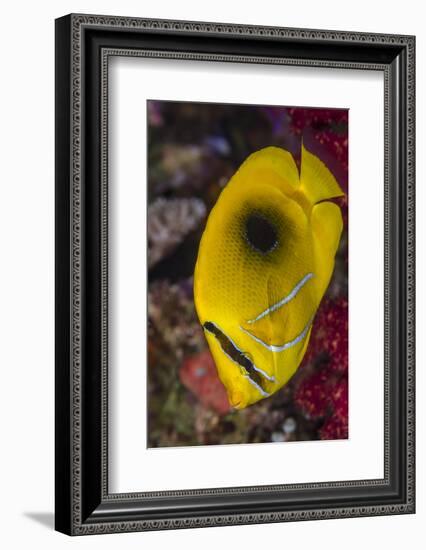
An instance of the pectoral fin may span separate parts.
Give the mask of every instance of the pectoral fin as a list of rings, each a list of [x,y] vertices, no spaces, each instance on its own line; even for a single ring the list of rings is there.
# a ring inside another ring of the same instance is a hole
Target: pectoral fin
[[[312,210],[311,219],[314,234],[318,245],[321,251],[322,259],[333,258],[338,248],[343,227],[343,222],[340,207],[334,203],[326,201],[315,205]]]
[[[333,175],[330,171],[320,159],[305,149],[302,143],[301,162],[301,172],[300,177],[301,189],[311,204],[315,204],[321,201],[332,198],[343,196],[344,193]]]

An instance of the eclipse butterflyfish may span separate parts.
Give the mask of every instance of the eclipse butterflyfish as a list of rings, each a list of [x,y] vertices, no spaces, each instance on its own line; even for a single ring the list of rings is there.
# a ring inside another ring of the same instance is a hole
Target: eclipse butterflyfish
[[[341,210],[337,204],[328,200],[345,195],[334,177],[322,161],[302,145],[300,172],[291,153],[278,147],[268,147],[251,154],[227,183],[210,213],[200,242],[194,277],[195,306],[220,378],[226,389],[229,401],[235,409],[242,409],[274,393],[286,384],[299,367],[307,348],[315,315],[332,276],[343,225]]]

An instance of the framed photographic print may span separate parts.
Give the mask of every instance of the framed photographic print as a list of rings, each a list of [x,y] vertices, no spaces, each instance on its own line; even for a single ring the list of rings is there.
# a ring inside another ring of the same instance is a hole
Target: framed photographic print
[[[71,535],[411,513],[415,511],[414,448],[414,95],[415,39],[411,36],[371,34],[72,14],[56,20],[56,529]]]

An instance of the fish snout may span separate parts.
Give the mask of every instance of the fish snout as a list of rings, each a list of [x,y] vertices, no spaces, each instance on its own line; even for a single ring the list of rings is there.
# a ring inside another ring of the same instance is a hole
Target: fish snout
[[[247,405],[246,404],[244,400],[244,394],[239,390],[230,390],[228,393],[228,398],[232,407],[237,410],[243,408]]]

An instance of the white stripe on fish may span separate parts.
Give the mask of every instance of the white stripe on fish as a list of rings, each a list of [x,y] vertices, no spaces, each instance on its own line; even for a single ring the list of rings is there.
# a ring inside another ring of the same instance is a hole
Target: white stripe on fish
[[[258,337],[254,335],[242,327],[240,325],[240,329],[254,340],[269,350],[273,352],[280,352],[290,348],[302,341],[305,337],[313,321],[313,317],[311,317],[307,324],[301,333],[294,339],[281,345],[276,345],[268,344]]]
[[[292,300],[298,293],[301,289],[314,275],[313,273],[309,273],[303,277],[295,286],[289,294],[273,305],[265,310],[252,320],[247,321],[248,325],[254,323],[261,319],[267,315],[275,311]]]
[[[271,395],[265,391],[252,379],[251,379],[249,375],[244,375],[245,377],[249,382],[251,384],[260,392],[263,397],[268,397]]]

